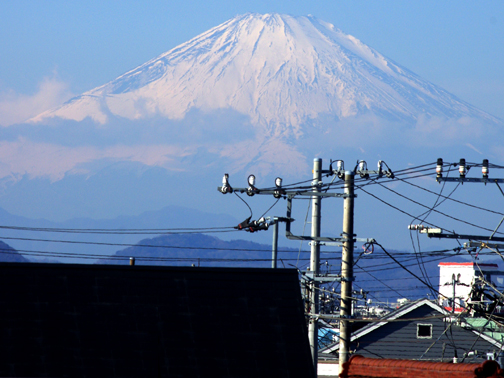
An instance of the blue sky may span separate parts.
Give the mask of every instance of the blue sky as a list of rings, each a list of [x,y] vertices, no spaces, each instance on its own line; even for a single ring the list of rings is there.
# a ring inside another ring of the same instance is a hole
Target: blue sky
[[[102,84],[238,14],[249,12],[267,13],[274,12],[301,15],[311,14],[333,24],[347,33],[353,35],[393,60],[432,82],[443,87],[468,102],[504,119],[504,1],[374,1],[275,1],[194,1],[177,2],[173,1],[38,1],[18,0],[0,2],[0,111],[24,111],[32,106],[36,111]],[[1,107],[8,100],[9,106]]]
[[[313,2],[293,0],[270,1],[118,1],[0,0],[0,125],[14,124],[59,104],[70,97],[101,85],[221,23],[239,14],[250,12],[266,13],[275,12],[301,16],[311,14],[354,36],[394,61],[483,110],[504,119],[504,1],[492,1],[350,1],[324,0]],[[131,187],[115,179],[131,178],[118,168],[116,176],[109,176],[112,168],[90,178],[72,175],[67,182],[63,180],[38,186],[41,180],[25,180],[4,195],[0,192],[0,206],[14,213],[27,216],[66,219],[74,216],[109,217],[160,208],[169,204],[165,189],[170,185],[168,174],[157,181],[126,181]],[[20,162],[14,152],[30,158],[30,172],[44,172],[40,164],[53,167],[59,162],[65,165],[62,175],[76,164],[71,157],[77,155],[93,156],[100,153],[85,145],[79,150],[59,146],[60,139],[50,140],[60,129],[37,129],[36,141],[52,142],[55,146],[10,136],[12,152],[0,151],[13,157],[12,166]],[[444,147],[426,152],[420,147],[415,155],[404,146],[404,152],[381,150],[382,156],[394,156],[396,163],[392,169],[401,169],[411,162],[422,165],[443,156],[448,162],[465,156],[472,151],[480,162],[488,150],[487,139],[481,137],[475,151],[457,145],[450,154]],[[172,196],[180,205],[198,207],[213,212],[224,209],[238,217],[249,211],[235,198],[235,208],[230,208],[231,201],[216,192],[215,187],[220,184],[222,170],[214,182],[205,182],[211,201],[198,197],[201,187],[180,188],[180,193],[192,190],[192,196]],[[461,198],[479,198],[481,188],[465,185],[460,191]],[[361,217],[370,224],[369,229],[359,229],[360,236],[375,236],[373,219],[360,210]],[[83,126],[60,136],[93,136]],[[405,230],[406,221],[398,220],[388,228],[389,233]],[[346,159],[353,161],[364,157],[371,162],[371,152],[366,156],[355,156],[353,150]],[[0,161],[0,178],[9,175],[5,161]],[[106,193],[120,193],[124,189],[129,194],[109,200]],[[138,197],[148,198],[148,204],[127,199]],[[156,169],[146,178],[162,176]],[[501,201],[500,193],[489,185],[484,190],[493,190]],[[272,204],[268,203],[254,208],[262,211]],[[335,213],[340,210],[340,202],[335,202]],[[372,155],[373,167],[378,159]],[[410,244],[409,233],[404,244]],[[145,151],[153,148],[141,146]],[[233,182],[241,182],[238,176]],[[24,172],[22,167],[15,172]]]

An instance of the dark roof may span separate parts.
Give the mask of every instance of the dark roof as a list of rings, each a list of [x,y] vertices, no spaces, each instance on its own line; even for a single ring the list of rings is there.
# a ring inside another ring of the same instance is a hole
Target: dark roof
[[[427,306],[438,312],[442,315],[448,315],[448,312],[444,309],[431,301],[427,299],[421,299],[406,304],[378,319],[384,321],[378,321],[372,322],[357,331],[352,333],[351,341],[354,341],[367,334],[372,332],[385,325],[390,321],[405,317],[408,318],[408,314],[422,306]],[[336,342],[319,351],[322,353],[329,353],[339,349],[339,342]]]
[[[435,303],[427,299],[422,299],[407,304],[379,319],[352,333],[351,340],[351,347],[356,353],[369,357],[396,358],[404,358],[434,360],[446,360],[450,356],[457,355],[462,359],[466,355],[465,362],[474,361],[480,361],[484,356],[478,356],[475,352],[483,353],[502,350],[501,343],[471,327],[461,319],[450,319],[452,315]],[[337,355],[339,348],[339,341],[319,350],[319,357],[324,359],[331,354]],[[425,338],[417,336],[417,324],[431,326],[431,337]],[[444,331],[450,326],[450,332]]]
[[[313,377],[313,372],[298,279],[297,271],[288,269],[256,269],[83,265],[1,263],[0,268],[0,330],[0,376],[45,376],[74,377],[97,376],[121,377],[159,376],[182,377],[291,377],[296,376]]]

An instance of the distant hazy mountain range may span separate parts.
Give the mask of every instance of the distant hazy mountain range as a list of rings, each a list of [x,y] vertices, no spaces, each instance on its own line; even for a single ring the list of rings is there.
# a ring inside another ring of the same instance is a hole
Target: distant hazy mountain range
[[[108,259],[101,259],[98,263],[127,265],[131,257],[135,258],[135,264],[146,265],[167,265],[203,267],[214,266],[237,267],[271,267],[271,246],[242,240],[224,241],[212,236],[197,234],[193,235],[166,235],[142,240],[135,246],[118,251]],[[354,273],[356,278],[354,288],[357,292],[361,289],[372,294],[367,298],[393,301],[402,297],[413,299],[430,296],[437,297],[422,282],[389,258],[372,254],[360,256],[356,251]],[[458,256],[446,257],[435,256],[414,258],[414,254],[404,255],[398,251],[390,251],[409,270],[438,290],[439,280],[439,261],[464,262],[468,260]],[[298,268],[304,272],[310,263],[310,251],[305,249],[301,251],[291,248],[279,248],[277,267],[282,268]],[[328,273],[339,274],[341,265],[341,252],[327,252],[321,252],[321,274]],[[330,292],[334,286],[336,292],[339,293],[339,285],[335,283],[327,286]],[[376,254],[382,252],[377,249]],[[427,274],[427,279],[423,272]]]
[[[242,239],[265,243],[271,242],[271,233],[263,234],[257,233],[253,235],[231,229],[240,222],[236,219],[222,214],[212,214],[176,206],[169,206],[157,211],[144,212],[136,216],[125,216],[109,219],[76,218],[63,222],[53,222],[43,219],[31,219],[13,215],[0,208],[0,238],[14,248],[23,252],[25,257],[33,261],[37,261],[50,259],[68,263],[90,263],[98,259],[102,256],[109,256],[129,245],[135,245],[150,235],[157,235],[183,228],[197,230],[203,228],[216,228],[216,235],[220,237],[220,242],[226,244],[225,240],[236,239]],[[121,230],[137,230],[137,232],[121,233]]]
[[[136,235],[125,236],[81,234],[75,235],[64,233],[42,231],[42,225],[49,226],[48,222],[38,220],[31,223],[32,230],[2,230],[2,237],[7,243],[0,240],[0,262],[53,262],[111,264],[128,265],[131,257],[135,258],[135,265],[160,265],[206,267],[258,267],[269,268],[272,264],[271,244],[244,240],[224,240],[215,236],[200,234],[183,234],[163,235],[146,238]],[[389,258],[376,255],[381,253],[376,249],[376,254],[360,255],[356,250],[354,272],[356,279],[354,289],[358,291],[362,289],[370,292],[368,298],[381,301],[395,301],[398,297],[417,298],[432,294],[420,281]],[[435,289],[439,283],[439,272],[438,263],[442,261],[458,262],[467,260],[460,257],[441,257],[435,256],[414,258],[413,254],[403,255],[401,252],[390,250],[407,268],[425,281],[430,281],[423,276],[422,268],[426,273]],[[277,268],[297,268],[304,272],[309,265],[310,253],[306,245],[304,249],[279,247]],[[340,273],[341,252],[337,250],[332,251],[324,250],[321,254],[321,273]],[[135,219],[123,219],[123,226],[149,227],[151,217],[154,222],[160,222],[166,214],[149,213]],[[66,223],[67,227],[78,227],[82,230],[107,226],[107,221],[98,222],[87,219],[81,219]],[[56,240],[81,241],[85,244],[72,244],[43,242],[41,240]],[[133,246],[123,248],[119,245],[101,246],[95,243],[127,243]],[[243,232],[230,234],[238,239],[250,235]],[[22,254],[10,246],[10,242],[21,246]],[[8,219],[8,213],[2,210],[0,221]],[[337,284],[329,285],[329,290],[339,291]],[[60,225],[52,223],[54,229]],[[24,221],[25,226],[31,222]]]
[[[0,262],[28,262],[29,260],[27,259],[21,254],[10,246],[2,241],[0,241]]]
[[[240,240],[225,241],[214,236],[199,234],[191,234],[189,235],[166,235],[140,240],[138,245],[119,250],[108,259],[102,259],[98,263],[121,264],[128,264],[130,256],[136,258],[136,264],[145,265],[207,266],[264,267],[271,267],[272,254],[271,245],[260,244],[255,242]],[[295,267],[298,251],[292,248],[282,253],[283,260],[278,262],[279,267]],[[306,263],[306,253],[302,253],[301,262]],[[285,248],[281,248],[282,252],[287,250]]]

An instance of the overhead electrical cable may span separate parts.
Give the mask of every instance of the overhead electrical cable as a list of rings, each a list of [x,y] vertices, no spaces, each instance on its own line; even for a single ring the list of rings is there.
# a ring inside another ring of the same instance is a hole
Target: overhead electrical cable
[[[169,249],[181,249],[204,250],[214,250],[237,251],[243,251],[266,252],[271,253],[271,250],[263,249],[235,248],[219,247],[175,246],[144,244],[120,243],[85,241],[57,240],[51,239],[24,238],[20,237],[16,237],[0,236],[0,240],[4,239],[9,240],[34,241],[40,242],[57,243],[77,244],[92,245],[114,246],[135,247],[160,248]],[[293,253],[296,251],[290,250],[280,250],[277,252],[288,252]],[[310,253],[310,251],[301,251],[304,253]]]
[[[377,271],[382,271],[398,269],[398,267],[391,267],[389,266],[385,268],[381,268],[377,269],[381,265],[391,265],[389,264],[382,264],[373,266],[369,267],[366,267],[367,270],[372,272]],[[416,261],[416,259],[413,255],[410,259],[405,259],[401,261],[402,264],[407,267],[412,267],[416,265],[418,265],[414,262],[410,264],[404,264],[405,262]],[[434,259],[428,260],[426,260],[426,263],[435,262],[435,261],[439,261],[452,257],[451,255],[446,255]],[[370,268],[375,268],[373,269]]]
[[[473,208],[483,211],[499,215],[504,216],[504,213],[489,209],[474,205],[470,204],[469,203],[444,196],[435,192],[418,185],[412,183],[405,180],[399,179],[400,181],[417,188],[432,194],[441,196],[442,197],[454,202]]]
[[[435,209],[432,209],[432,211],[437,213],[448,218],[455,220],[455,221],[469,225],[473,227],[487,231],[493,232],[494,230],[484,227],[475,224],[455,217]],[[387,187],[384,185],[380,183],[379,185],[384,188],[393,193],[403,198],[420,206],[425,208],[430,209],[428,206],[423,204],[404,195],[392,189]],[[504,234],[501,232],[495,232],[498,234]],[[370,193],[365,192],[368,194]]]
[[[409,180],[417,178],[432,176],[435,176],[436,172],[431,172],[431,169],[426,169],[421,171],[398,174],[394,173],[395,178],[388,178],[388,180],[396,181],[403,180]],[[365,178],[360,178],[356,177],[355,180],[355,188],[362,186],[367,186],[376,184],[376,182],[372,182]],[[344,189],[344,184],[339,182],[332,184],[325,184],[331,187],[331,189]],[[419,173],[424,171],[429,171],[430,173],[413,176],[413,174]],[[402,175],[407,175],[408,177],[401,179],[397,177]],[[377,178],[373,180],[379,180]]]
[[[376,242],[374,243],[379,246],[389,257],[405,270],[410,274],[416,278],[426,286],[439,295],[446,297],[433,287],[419,277],[406,267],[402,264],[389,253],[388,252],[380,243]]]
[[[234,193],[248,208],[250,212],[250,217],[254,216],[253,215],[252,209],[251,208],[247,202],[235,191]]]
[[[415,216],[393,205],[363,189],[359,188],[360,190],[388,206],[410,217],[414,218]],[[432,210],[442,215],[452,219],[469,225],[487,231],[493,232],[494,230],[485,227],[479,226],[474,224],[457,218],[444,213],[434,209]],[[389,188],[385,187],[388,190],[396,193],[396,194],[417,204],[420,206],[428,208],[428,206],[422,204],[401,194],[396,192]],[[442,227],[436,225],[430,222],[425,222],[426,224],[435,227],[433,228],[438,228],[442,229]],[[501,232],[495,232],[499,234],[504,234]],[[446,232],[451,232],[450,230]]]
[[[144,261],[192,261],[199,260],[207,262],[270,262],[271,258],[231,258],[209,257],[181,257],[173,256],[175,257],[160,256],[116,255],[106,255],[83,253],[46,251],[28,250],[14,250],[16,251],[1,249],[0,247],[0,254],[12,254],[17,255],[19,251],[29,256],[39,256],[57,258],[91,259],[98,260],[127,260],[131,257],[135,257],[137,260]],[[297,260],[294,258],[283,258],[287,261],[292,261]],[[300,260],[309,260],[309,258],[304,258]]]
[[[387,284],[382,281],[378,278],[367,271],[363,268],[356,264],[354,264],[358,267],[363,271],[369,275],[377,281],[381,283],[388,288],[396,293],[401,297],[404,297],[404,295],[400,293],[391,287]],[[369,290],[368,287],[367,290]]]
[[[425,212],[413,219],[410,223],[411,224],[417,219],[419,219],[420,223],[423,223],[432,212],[435,208],[442,204],[446,199],[440,200],[441,197],[438,195],[433,206]],[[419,256],[415,247],[415,244],[412,237],[412,230],[410,230],[410,235],[414,251],[418,259],[419,267],[422,273],[423,278],[431,285],[432,285],[428,277],[426,269],[423,263],[423,259],[421,255]],[[422,250],[421,249],[420,244],[420,237],[418,231],[416,234],[418,246],[418,251]],[[457,184],[454,189],[450,192],[449,197],[453,194],[459,186],[459,184]],[[441,188],[440,193],[441,194],[445,187],[446,181],[444,181]],[[447,176],[451,172],[448,169]],[[422,219],[419,218],[422,217]]]
[[[376,196],[361,188],[358,188],[365,193],[381,202],[390,207],[410,217],[414,217],[415,216],[395,206]],[[437,228],[442,228],[436,225],[429,222],[426,222],[426,224],[430,225]]]
[[[278,203],[281,198],[280,196],[273,204],[274,205],[272,205],[258,218],[261,218],[265,216],[266,214],[267,213]]]
[[[311,205],[312,201],[309,201],[308,204],[307,211],[303,227],[302,233],[303,237],[305,233],[305,230],[307,223],[309,212]],[[299,259],[299,255],[302,248],[303,242],[303,240],[300,240],[299,250],[298,257]],[[296,268],[298,267],[298,263],[296,263]]]
[[[154,229],[99,229],[85,228],[81,229],[71,228],[32,227],[10,226],[2,225],[0,229],[22,231],[45,232],[63,233],[84,234],[103,234],[107,235],[140,234],[138,235],[151,234],[157,235],[166,234],[188,234],[201,233],[199,234],[230,232],[238,231],[233,227],[219,227],[197,228],[176,228]]]

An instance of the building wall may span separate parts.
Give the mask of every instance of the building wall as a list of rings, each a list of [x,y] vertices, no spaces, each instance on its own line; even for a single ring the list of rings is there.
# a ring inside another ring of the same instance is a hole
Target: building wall
[[[456,307],[461,307],[461,300],[466,303],[470,293],[472,284],[474,280],[475,272],[472,263],[470,266],[466,265],[440,266],[439,292],[440,292],[439,304],[444,307],[449,306],[451,307],[451,302],[446,300],[446,298],[452,299],[453,295],[453,289],[452,276],[455,275],[455,279],[458,281],[455,285],[455,299]]]
[[[495,264],[479,264],[479,268],[472,263],[446,263],[442,264],[439,264],[440,271],[439,288],[439,305],[443,307],[451,307],[451,301],[453,297],[453,274],[457,282],[455,284],[455,308],[465,307],[464,306],[468,299],[471,291],[471,287],[474,282],[476,276],[481,276],[482,274],[488,279],[489,279],[488,275],[493,271],[497,270],[498,266]]]

